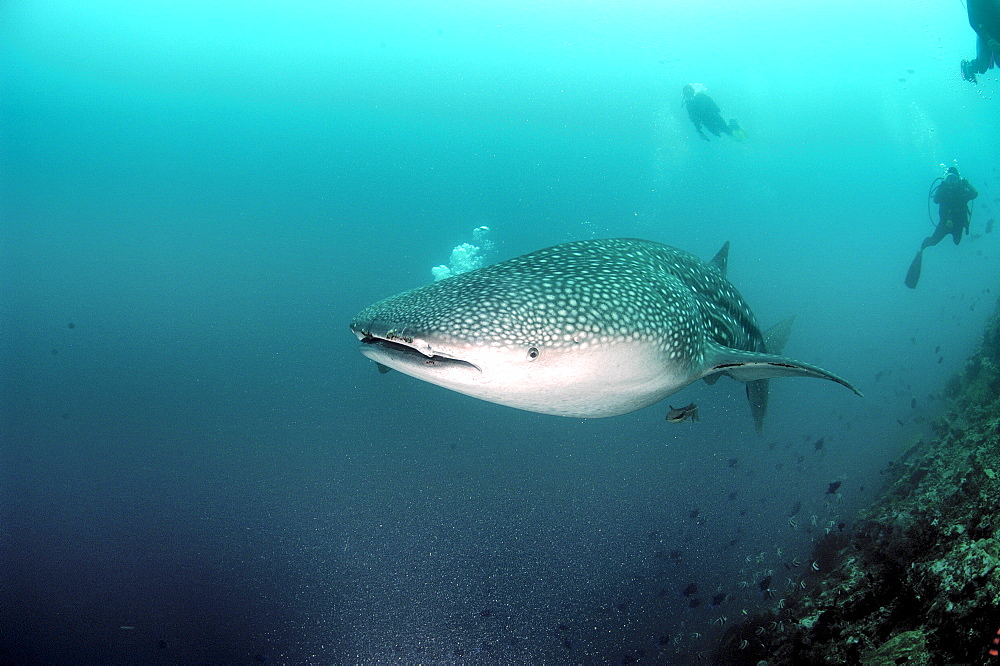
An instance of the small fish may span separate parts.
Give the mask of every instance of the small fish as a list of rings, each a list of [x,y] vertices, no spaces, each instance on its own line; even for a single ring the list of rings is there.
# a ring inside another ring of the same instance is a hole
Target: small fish
[[[835,481],[830,483],[826,494],[835,494],[838,490],[841,485],[842,485],[842,481]]]
[[[688,405],[680,408],[675,408],[670,405],[670,410],[666,417],[666,421],[670,423],[679,423],[688,420],[692,422],[699,422],[699,415],[698,408],[694,402]]]
[[[693,582],[687,585],[682,591],[683,596],[687,597],[691,596],[698,592],[698,587],[697,583]]]
[[[915,397],[914,396],[911,400],[911,409],[917,408],[916,407],[917,402]]]
[[[710,601],[710,605],[714,607],[722,604],[728,597],[728,593],[720,592],[712,597]]]
[[[985,233],[989,233],[993,232],[994,218],[990,218],[987,222],[985,228]]]
[[[818,451],[823,449],[824,445],[824,438],[819,438],[814,444],[814,450]]]

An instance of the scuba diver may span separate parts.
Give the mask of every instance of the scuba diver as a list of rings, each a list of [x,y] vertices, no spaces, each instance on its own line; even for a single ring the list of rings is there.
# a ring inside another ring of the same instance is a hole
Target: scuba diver
[[[977,83],[977,75],[985,73],[996,65],[996,61],[1000,56],[1000,0],[967,0],[967,8],[969,23],[977,35],[977,57],[971,61],[966,59],[961,61],[961,72],[964,79],[973,83]]]
[[[702,130],[703,126],[719,138],[723,132],[736,140],[742,142],[747,138],[747,134],[740,126],[736,119],[732,119],[727,123],[722,117],[719,107],[708,94],[704,85],[696,83],[689,83],[682,88],[682,105],[686,105],[689,117],[695,126],[700,137],[706,141],[710,140]]]
[[[963,233],[968,233],[971,211],[968,203],[978,196],[978,192],[966,179],[961,177],[957,168],[953,166],[948,169],[947,174],[935,188],[933,184],[930,194],[934,202],[939,204],[939,221],[934,233],[923,241],[921,250],[931,246],[935,245],[947,235],[952,234],[955,245],[960,243]]]
[[[904,282],[906,286],[912,289],[916,287],[920,276],[923,250],[936,244],[950,233],[956,246],[960,243],[963,233],[968,233],[971,213],[969,203],[978,196],[978,191],[961,175],[956,167],[950,166],[944,177],[937,178],[932,184],[928,196],[928,206],[931,199],[939,205],[939,220],[933,234],[925,238],[911,264]]]

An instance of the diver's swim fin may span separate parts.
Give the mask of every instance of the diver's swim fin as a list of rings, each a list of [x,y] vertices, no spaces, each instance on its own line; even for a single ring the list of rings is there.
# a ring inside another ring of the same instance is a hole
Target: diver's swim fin
[[[742,129],[737,120],[734,118],[729,121],[729,133],[732,138],[740,142],[744,142],[748,137],[747,133]]]
[[[905,286],[911,289],[915,289],[918,283],[920,277],[922,265],[922,248],[916,254],[909,268],[904,281]]]

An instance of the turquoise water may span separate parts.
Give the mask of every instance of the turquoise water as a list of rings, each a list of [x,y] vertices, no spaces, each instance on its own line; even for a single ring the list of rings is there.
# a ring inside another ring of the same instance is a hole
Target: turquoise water
[[[282,662],[351,663],[683,661],[709,649],[742,611],[774,606],[757,585],[771,568],[780,593],[790,557],[808,558],[811,540],[873,499],[886,463],[928,425],[944,380],[963,365],[997,296],[997,236],[984,231],[1000,204],[1000,90],[995,69],[975,86],[960,80],[958,62],[974,54],[974,38],[961,3],[746,3],[146,3],[13,1],[0,8],[2,214],[2,528],[3,662]],[[756,436],[740,384],[689,387],[665,402],[700,405],[699,424],[666,424],[666,403],[614,419],[586,421],[529,414],[473,400],[394,373],[380,376],[358,352],[346,323],[375,299],[422,284],[479,225],[490,226],[495,261],[575,238],[629,236],[667,242],[707,258],[731,240],[729,274],[765,327],[793,313],[799,317],[786,353],[836,372],[860,386],[864,400],[825,381],[775,380],[767,433]],[[918,290],[901,285],[912,255],[930,229],[927,186],[952,163],[979,189],[969,238],[928,249]],[[680,104],[681,86],[698,81],[749,134],[747,142],[699,139]]]

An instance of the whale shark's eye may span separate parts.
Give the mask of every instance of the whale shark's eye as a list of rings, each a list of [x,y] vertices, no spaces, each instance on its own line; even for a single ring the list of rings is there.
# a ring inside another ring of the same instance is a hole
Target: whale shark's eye
[[[527,352],[527,360],[531,361],[535,360],[539,355],[539,350],[535,347],[530,347]]]

